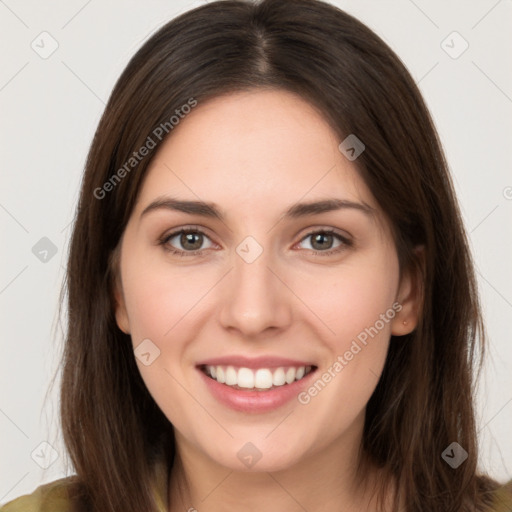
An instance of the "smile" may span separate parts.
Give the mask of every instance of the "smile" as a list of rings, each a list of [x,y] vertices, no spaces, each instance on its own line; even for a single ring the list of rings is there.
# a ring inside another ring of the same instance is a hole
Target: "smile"
[[[221,384],[240,390],[248,390],[265,391],[270,390],[291,384],[302,379],[310,373],[314,368],[313,366],[286,366],[275,368],[261,368],[253,369],[245,367],[241,367],[217,365],[203,365],[200,368],[207,376]]]

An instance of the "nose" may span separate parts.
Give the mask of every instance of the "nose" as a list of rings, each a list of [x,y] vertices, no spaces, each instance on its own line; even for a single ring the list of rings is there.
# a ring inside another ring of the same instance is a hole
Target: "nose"
[[[233,268],[226,277],[224,285],[224,294],[223,306],[220,313],[220,320],[224,329],[238,331],[238,337],[255,339],[263,333],[267,334],[272,331],[280,332],[290,324],[292,317],[293,295],[286,283],[281,266],[277,265],[269,251],[264,250],[256,260],[249,262],[235,252]]]

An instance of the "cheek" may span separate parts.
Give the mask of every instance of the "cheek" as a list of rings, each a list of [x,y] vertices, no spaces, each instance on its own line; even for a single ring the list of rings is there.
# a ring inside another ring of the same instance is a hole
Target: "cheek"
[[[387,354],[391,332],[392,321],[396,314],[394,306],[398,277],[398,265],[381,265],[369,266],[365,270],[347,278],[346,288],[349,294],[349,300],[345,299],[345,310],[341,312],[337,326],[340,332],[340,342],[337,347],[338,354],[343,356],[345,367],[343,371],[347,371],[347,375],[360,387],[364,396],[369,397],[382,371]]]
[[[174,267],[162,258],[150,261],[142,256],[138,258],[134,256],[126,261],[123,277],[123,287],[133,340],[135,345],[140,339],[148,338],[163,341],[172,337],[174,331],[178,330],[182,321],[186,320],[187,315],[193,312],[193,308],[200,299],[208,290],[208,283],[203,279],[199,279],[197,269],[195,273],[192,267]]]
[[[132,343],[135,353],[137,365],[142,378],[149,392],[171,423],[184,428],[181,418],[194,417],[190,410],[186,415],[182,414],[190,406],[190,398],[182,386],[187,380],[182,371],[183,354],[186,353],[187,337],[183,331],[194,312],[193,306],[204,293],[204,287],[200,285],[189,270],[177,269],[171,270],[169,264],[163,266],[162,261],[148,261],[148,256],[135,251],[124,261],[123,274],[123,288],[130,325]],[[139,346],[148,347],[143,350],[151,352],[151,363],[147,365],[137,355]],[[153,354],[158,354],[153,360]]]
[[[392,254],[380,253],[376,252],[365,258],[360,258],[352,263],[341,264],[330,269],[320,268],[307,275],[303,275],[294,282],[297,293],[304,301],[307,307],[317,317],[316,324],[321,326],[321,339],[338,351],[347,351],[351,341],[361,333],[363,338],[366,330],[375,327],[386,337],[391,333],[391,321],[395,314],[392,306],[395,300],[399,274],[397,261]]]
[[[348,350],[347,342],[357,339],[363,343],[371,333],[371,338],[388,339],[391,332],[391,321],[395,313],[392,307],[395,296],[396,282],[390,273],[379,272],[376,268],[347,275],[343,285],[344,291],[340,295],[338,302],[340,306],[335,329],[339,334],[339,338],[344,343],[338,348]]]
[[[172,423],[178,425],[186,404],[190,404],[190,397],[179,383],[186,386],[190,375],[183,372],[187,365],[187,347],[198,331],[194,328],[197,316],[203,310],[205,301],[201,300],[218,279],[212,272],[199,271],[192,266],[174,266],[161,257],[151,259],[151,254],[133,251],[123,263],[123,288],[130,325],[132,342],[136,357],[139,346],[148,346],[150,351],[158,355],[150,365],[144,365],[140,358],[136,358],[138,368],[148,390]]]
[[[335,420],[333,426],[350,421],[364,408],[375,388],[385,363],[391,332],[391,324],[399,307],[395,300],[399,274],[398,263],[393,253],[376,252],[365,260],[361,259],[354,265],[343,265],[333,271],[331,275],[324,274],[303,282],[302,293],[306,293],[307,286],[317,291],[308,294],[308,305],[329,329],[322,328],[323,335],[319,338],[327,350],[317,380],[302,398],[302,404],[310,403],[318,414],[329,414]],[[317,287],[312,288],[313,281]]]

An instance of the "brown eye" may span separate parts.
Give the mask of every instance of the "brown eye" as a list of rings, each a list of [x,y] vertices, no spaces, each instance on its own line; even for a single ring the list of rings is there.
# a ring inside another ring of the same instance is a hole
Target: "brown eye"
[[[160,241],[160,244],[167,250],[172,253],[184,256],[191,255],[195,255],[202,252],[205,248],[203,246],[205,240],[209,240],[205,233],[197,229],[181,229],[163,237]],[[205,247],[210,249],[211,246]]]
[[[200,249],[203,242],[202,234],[196,233],[182,233],[179,238],[179,242],[183,248],[190,250],[196,250]]]
[[[312,247],[316,250],[330,249],[333,245],[334,239],[333,235],[325,233],[318,233],[313,235],[312,236]]]
[[[310,233],[303,238],[301,242],[310,239],[310,249],[317,252],[322,255],[329,255],[343,250],[352,245],[351,241],[345,237],[331,230],[317,230]],[[332,245],[337,243],[337,245]]]

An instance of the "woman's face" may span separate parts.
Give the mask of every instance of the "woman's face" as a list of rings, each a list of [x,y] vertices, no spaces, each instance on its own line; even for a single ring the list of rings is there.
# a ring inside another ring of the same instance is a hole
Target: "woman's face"
[[[338,148],[341,142],[319,113],[301,98],[286,91],[257,91],[219,97],[198,106],[176,126],[151,164],[121,242],[117,321],[123,331],[130,333],[140,373],[151,395],[174,427],[179,447],[234,470],[277,471],[326,451],[358,449],[366,405],[375,388],[384,365],[391,334],[402,335],[415,328],[413,286],[407,275],[399,283],[399,267],[390,229],[376,201],[351,162]],[[334,208],[302,206],[325,201],[338,201]]]

